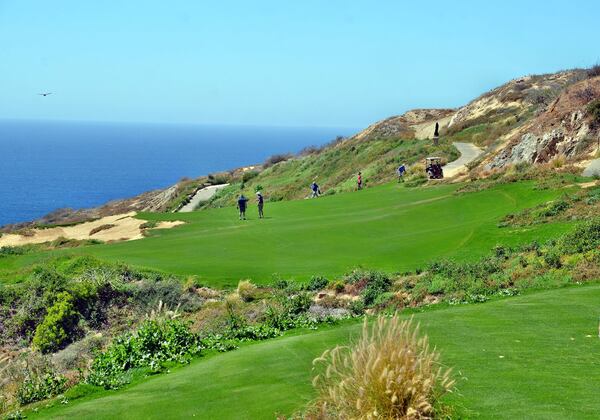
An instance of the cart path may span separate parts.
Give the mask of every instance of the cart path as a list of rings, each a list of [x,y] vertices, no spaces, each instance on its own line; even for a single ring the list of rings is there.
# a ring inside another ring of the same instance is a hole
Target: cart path
[[[588,176],[590,177],[596,174],[600,176],[600,159],[595,159],[590,162],[588,166],[584,169],[583,174],[583,176]]]
[[[187,204],[180,209],[179,212],[191,212],[202,202],[208,200],[213,196],[220,190],[229,185],[230,184],[221,184],[219,185],[214,185],[206,187],[197,191],[188,204]]]
[[[460,151],[461,155],[458,159],[454,161],[449,163],[443,167],[444,177],[446,178],[450,178],[456,175],[465,169],[467,169],[465,165],[473,161],[479,157],[483,152],[483,150],[471,143],[466,143],[456,142],[452,144]]]

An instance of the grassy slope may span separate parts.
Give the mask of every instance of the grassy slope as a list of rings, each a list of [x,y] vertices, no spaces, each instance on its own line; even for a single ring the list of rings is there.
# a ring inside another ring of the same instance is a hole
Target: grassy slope
[[[448,401],[464,408],[469,417],[494,418],[595,418],[600,409],[597,390],[600,385],[600,341],[597,336],[600,286],[594,285],[539,293],[487,303],[426,312],[415,315],[424,330],[442,353],[444,362],[454,367],[458,380],[459,392],[449,397]],[[41,412],[45,418],[180,418],[185,417],[231,419],[274,418],[274,413],[292,414],[313,397],[311,386],[311,361],[325,349],[348,341],[360,328],[354,323],[323,331],[280,338],[196,362],[171,374],[152,378],[140,384],[99,398],[77,401]]]
[[[315,180],[320,186],[323,193],[350,191],[356,187],[356,176],[358,171],[362,172],[364,182],[368,185],[380,184],[396,178],[396,170],[401,162],[407,165],[422,161],[426,156],[435,155],[450,161],[458,158],[459,154],[450,141],[442,141],[439,146],[433,146],[431,142],[388,137],[384,138],[358,139],[352,138],[332,147],[328,147],[318,153],[293,159],[268,168],[257,176],[246,182],[245,193],[254,194],[256,187],[260,185],[270,199],[274,201],[306,197],[310,193],[309,186]],[[232,186],[220,192],[212,205],[219,206],[232,204],[240,191],[240,183],[233,183]]]
[[[265,208],[267,219],[257,220],[254,205],[249,208],[250,221],[239,221],[234,208],[215,209],[187,214],[144,214],[145,218],[159,220],[183,219],[189,224],[169,230],[156,231],[152,237],[137,241],[95,246],[60,252],[89,253],[100,257],[185,275],[196,274],[209,286],[232,286],[241,278],[249,278],[258,283],[271,282],[275,274],[302,280],[314,275],[336,276],[358,266],[389,271],[401,271],[421,267],[430,260],[445,257],[472,259],[488,252],[497,244],[510,245],[535,239],[544,240],[563,230],[566,226],[557,224],[515,229],[498,229],[497,224],[502,216],[556,197],[561,191],[534,190],[531,183],[514,183],[475,193],[454,196],[456,186],[446,185],[429,188],[410,189],[390,184],[357,192],[326,197],[314,200],[268,203]],[[42,257],[36,254],[18,258],[19,264],[25,265]],[[18,265],[14,258],[0,259],[0,268]]]

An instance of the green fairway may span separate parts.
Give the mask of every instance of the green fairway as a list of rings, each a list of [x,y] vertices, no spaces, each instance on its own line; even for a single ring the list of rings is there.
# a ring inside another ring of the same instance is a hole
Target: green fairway
[[[453,367],[458,381],[458,392],[450,396],[447,401],[463,408],[469,417],[494,418],[597,418],[600,406],[597,390],[600,385],[600,341],[598,337],[598,316],[600,312],[600,285],[545,292],[488,303],[431,311],[414,315],[442,354],[444,363]],[[274,418],[276,413],[289,414],[300,409],[313,397],[311,385],[311,361],[325,349],[346,342],[360,330],[356,322],[327,330],[280,338],[195,362],[170,374],[156,377],[121,391],[111,392],[99,398],[77,401],[40,412],[45,418],[173,418],[192,417],[210,419],[245,419]]]
[[[459,195],[454,194],[456,185],[411,189],[392,184],[356,192],[300,201],[267,203],[265,210],[267,219],[257,219],[255,205],[248,208],[249,220],[239,221],[234,208],[215,209],[193,213],[165,214],[144,214],[140,216],[152,220],[185,220],[187,224],[170,230],[154,231],[151,237],[142,240],[82,248],[72,251],[59,251],[95,255],[102,258],[184,275],[198,275],[203,283],[213,286],[233,286],[240,279],[249,278],[258,283],[268,283],[278,276],[303,280],[315,275],[336,276],[358,266],[388,271],[401,271],[423,267],[429,260],[450,257],[457,260],[474,259],[488,252],[497,244],[512,245],[533,240],[544,240],[565,230],[565,225],[541,225],[524,229],[498,228],[497,223],[502,216],[555,198],[565,191],[534,189],[531,181],[497,186],[484,191]],[[19,263],[24,264],[39,259],[39,255],[27,255]],[[10,257],[0,264],[16,264]]]

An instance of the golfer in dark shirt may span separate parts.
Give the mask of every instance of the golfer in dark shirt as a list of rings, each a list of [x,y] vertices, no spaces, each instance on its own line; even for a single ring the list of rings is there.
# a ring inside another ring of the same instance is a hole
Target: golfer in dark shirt
[[[245,220],[246,219],[245,215],[247,204],[248,199],[242,194],[238,197],[237,206],[239,210],[239,216],[240,220],[244,219]]]

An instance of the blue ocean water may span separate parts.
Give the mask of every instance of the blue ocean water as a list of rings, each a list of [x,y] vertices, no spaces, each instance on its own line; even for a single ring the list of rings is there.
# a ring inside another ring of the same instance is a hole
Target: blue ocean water
[[[236,126],[83,123],[79,122],[0,121],[0,225],[36,219],[55,209],[64,207],[79,208],[94,207],[113,199],[130,197],[149,190],[166,187],[175,183],[183,177],[195,177],[218,171],[261,162],[271,154],[298,151],[307,145],[321,145],[340,135],[350,135],[354,130],[346,128],[307,128]]]

